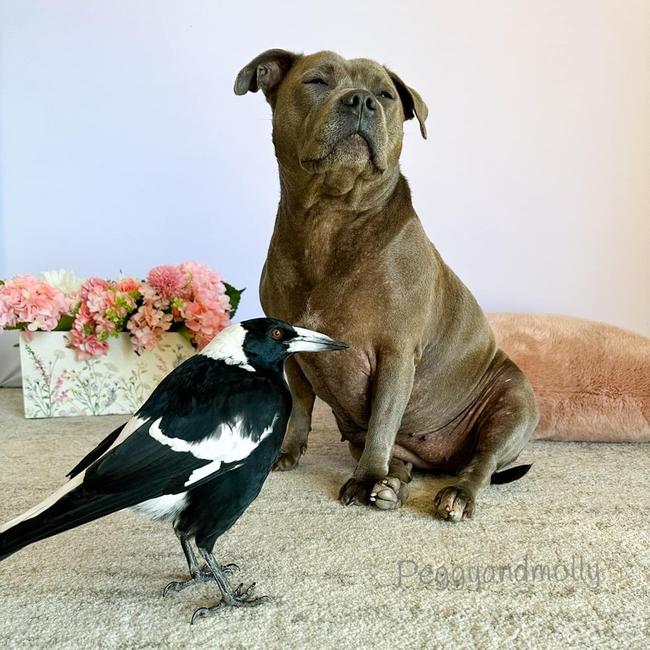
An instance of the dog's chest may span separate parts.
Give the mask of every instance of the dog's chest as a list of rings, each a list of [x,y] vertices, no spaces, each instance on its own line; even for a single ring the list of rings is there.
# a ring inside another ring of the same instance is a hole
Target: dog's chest
[[[354,229],[345,230],[334,218],[331,222],[325,218],[319,218],[311,227],[304,232],[300,241],[302,254],[296,256],[297,270],[301,277],[311,286],[318,286],[321,282],[326,282],[333,277],[345,276],[359,258],[360,251],[357,245],[359,238]]]

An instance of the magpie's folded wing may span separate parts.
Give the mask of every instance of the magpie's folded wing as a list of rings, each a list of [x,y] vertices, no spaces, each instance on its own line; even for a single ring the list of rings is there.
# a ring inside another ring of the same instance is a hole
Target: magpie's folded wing
[[[257,447],[263,439],[285,426],[290,406],[282,392],[268,382],[263,382],[254,390],[248,390],[244,396],[239,389],[216,400],[195,403],[190,411],[176,414],[172,411],[161,414],[151,409],[140,409],[137,417],[143,422],[123,440],[87,469],[84,479],[85,487],[99,493],[134,492],[142,499],[180,492],[239,466]]]
[[[79,474],[102,456],[114,445],[127,423],[124,423],[114,430],[105,438],[90,452],[75,465],[66,476],[71,479]]]

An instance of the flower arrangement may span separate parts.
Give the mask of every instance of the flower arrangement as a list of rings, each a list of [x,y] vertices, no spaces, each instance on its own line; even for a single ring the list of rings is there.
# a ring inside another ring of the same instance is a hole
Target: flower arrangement
[[[57,271],[45,273],[39,278],[32,275],[20,275],[0,283],[0,328],[25,330],[27,334],[37,331],[70,331],[66,345],[76,351],[77,360],[85,360],[108,353],[108,339],[128,331],[132,346],[137,353],[156,348],[165,332],[180,332],[198,349],[205,346],[214,336],[228,325],[237,308],[242,292],[223,281],[217,272],[201,264],[189,261],[178,265],[165,265],[152,268],[145,281],[127,276],[114,281],[95,277],[84,280],[78,278],[70,271]]]

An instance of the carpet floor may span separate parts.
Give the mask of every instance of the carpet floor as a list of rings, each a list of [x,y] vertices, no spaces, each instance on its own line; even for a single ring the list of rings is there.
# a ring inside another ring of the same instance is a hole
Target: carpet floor
[[[257,581],[258,593],[271,595],[273,601],[256,609],[225,611],[189,626],[194,608],[214,602],[214,591],[207,584],[162,598],[160,593],[167,581],[185,576],[185,562],[170,525],[151,522],[134,512],[125,511],[29,547],[0,564],[0,648],[487,648],[520,647],[547,648],[620,647],[649,648],[650,514],[650,445],[533,442],[520,459],[535,463],[526,478],[508,485],[490,487],[482,494],[474,520],[453,524],[432,518],[432,497],[449,478],[416,475],[408,504],[398,511],[386,512],[337,504],[337,491],[354,467],[325,406],[318,405],[309,449],[298,470],[271,475],[260,496],[231,531],[220,539],[214,551],[221,562],[235,562],[242,568],[234,580]],[[19,389],[0,389],[0,521],[7,521],[35,504],[60,485],[67,471],[123,418],[112,417],[24,420]]]

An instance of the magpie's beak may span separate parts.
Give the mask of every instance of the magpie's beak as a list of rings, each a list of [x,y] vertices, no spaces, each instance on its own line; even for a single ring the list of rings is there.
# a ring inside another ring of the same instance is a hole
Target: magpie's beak
[[[346,343],[331,338],[321,333],[303,328],[293,326],[298,335],[288,341],[287,349],[290,353],[303,352],[316,352],[321,351],[344,350],[349,347]]]

